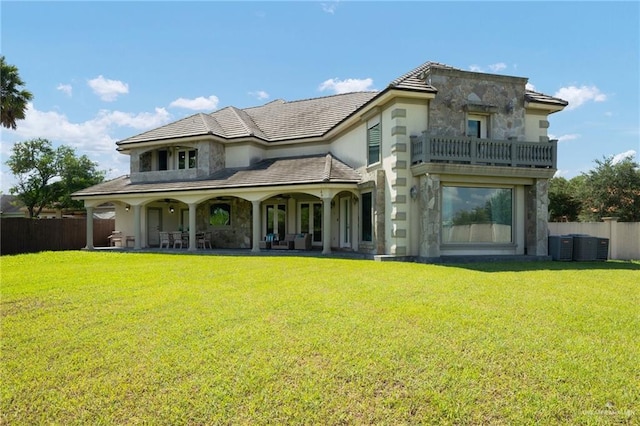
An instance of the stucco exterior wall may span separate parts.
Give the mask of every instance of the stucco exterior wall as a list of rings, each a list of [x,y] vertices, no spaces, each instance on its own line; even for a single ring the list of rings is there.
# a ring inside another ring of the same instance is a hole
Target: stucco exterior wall
[[[527,110],[525,118],[525,135],[526,141],[537,142],[548,142],[548,137],[547,130],[549,126],[548,116],[544,111],[534,110]]]

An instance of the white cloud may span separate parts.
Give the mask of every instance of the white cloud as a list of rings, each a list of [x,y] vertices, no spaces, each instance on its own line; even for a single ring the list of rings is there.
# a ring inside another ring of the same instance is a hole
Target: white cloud
[[[469,66],[469,70],[473,72],[483,72],[483,69],[479,66],[474,64]]]
[[[64,84],[60,83],[56,88],[57,90],[61,91],[70,97],[72,96],[72,92],[73,90],[71,85],[69,84]]]
[[[565,100],[569,102],[569,104],[566,109],[569,110],[574,109],[589,101],[602,102],[606,100],[607,98],[606,94],[602,93],[596,86],[588,86],[584,85],[579,87],[573,86],[563,87],[556,92],[554,96]]]
[[[88,84],[95,94],[99,96],[101,100],[109,102],[116,100],[119,95],[129,93],[129,88],[127,84],[117,80],[112,80],[104,78],[101,74],[98,77],[88,81]]]
[[[568,170],[564,170],[558,169],[554,174],[553,178],[554,176],[555,178],[564,177],[568,175],[569,173],[569,171]]]
[[[527,82],[525,86],[526,90],[535,91],[536,91],[536,90],[535,86],[531,83]]]
[[[207,98],[203,97],[199,97],[192,99],[180,98],[170,103],[169,107],[175,107],[193,110],[212,110],[216,109],[219,102],[219,98],[213,95]]]
[[[264,100],[269,98],[270,96],[266,91],[258,90],[260,91],[255,91],[249,92],[249,96],[250,95],[258,99],[259,100]]]
[[[559,143],[568,141],[575,140],[581,137],[581,135],[579,134],[569,134],[558,136],[550,134],[548,136],[550,140],[557,139]]]
[[[507,66],[505,63],[501,62],[493,64],[492,64],[488,66],[491,71],[494,72],[498,72],[507,68]]]
[[[635,158],[635,157],[637,153],[635,150],[630,150],[617,154],[612,157],[612,162],[613,164],[617,164],[621,162],[628,157]]]
[[[323,91],[327,90],[332,91],[336,94],[364,91],[373,90],[372,87],[373,81],[370,77],[365,79],[348,79],[344,80],[334,79],[330,79],[323,82],[318,88],[319,91]]]
[[[609,111],[605,112],[604,115],[608,117],[612,117],[614,115],[613,112]]]
[[[338,6],[339,1],[334,1],[332,2],[325,2],[321,3],[322,10],[327,13],[332,14],[334,14]]]
[[[151,129],[167,123],[173,117],[163,108],[156,108],[154,113],[143,113],[135,114],[118,111],[101,110],[94,118],[78,123],[73,123],[63,114],[53,111],[39,111],[30,103],[24,119],[13,133],[20,138],[27,139],[40,137],[71,146],[85,152],[114,151],[117,138],[111,135],[117,128],[126,127],[141,130]]]

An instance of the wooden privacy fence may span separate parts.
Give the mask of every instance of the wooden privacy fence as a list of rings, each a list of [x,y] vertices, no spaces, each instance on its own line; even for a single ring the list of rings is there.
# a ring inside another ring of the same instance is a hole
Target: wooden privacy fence
[[[602,222],[553,222],[549,223],[549,235],[556,235],[584,234],[596,237],[609,239],[609,258],[617,260],[640,260],[640,222],[619,222],[614,218],[607,218]]]
[[[86,246],[86,219],[39,219],[17,218],[1,218],[0,223],[0,251],[1,255],[46,251],[77,250]],[[115,228],[115,219],[93,219],[94,247],[109,246],[108,237]]]

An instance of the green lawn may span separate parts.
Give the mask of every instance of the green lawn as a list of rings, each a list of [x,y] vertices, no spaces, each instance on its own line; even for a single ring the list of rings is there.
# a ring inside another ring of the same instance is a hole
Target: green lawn
[[[1,257],[1,424],[506,424],[640,424],[640,263],[496,263],[447,266],[298,257],[249,257],[93,252],[52,252]]]

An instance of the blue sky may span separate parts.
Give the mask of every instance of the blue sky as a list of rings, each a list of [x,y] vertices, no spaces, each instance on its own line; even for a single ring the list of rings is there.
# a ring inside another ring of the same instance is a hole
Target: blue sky
[[[638,2],[192,2],[1,2],[1,51],[7,62],[17,66],[28,90],[35,94],[25,121],[19,121],[17,131],[1,130],[2,190],[4,194],[15,181],[4,165],[14,142],[39,137],[74,147],[78,154],[86,154],[112,177],[128,173],[128,156],[115,152],[116,141],[198,112],[209,112],[231,105],[242,108],[261,104],[277,99],[294,100],[329,95],[343,91],[383,89],[393,79],[429,60],[464,69],[527,77],[535,90],[571,101],[566,111],[551,115],[549,133],[559,140],[559,175],[570,178],[593,168],[595,158],[640,153],[640,7]]]

